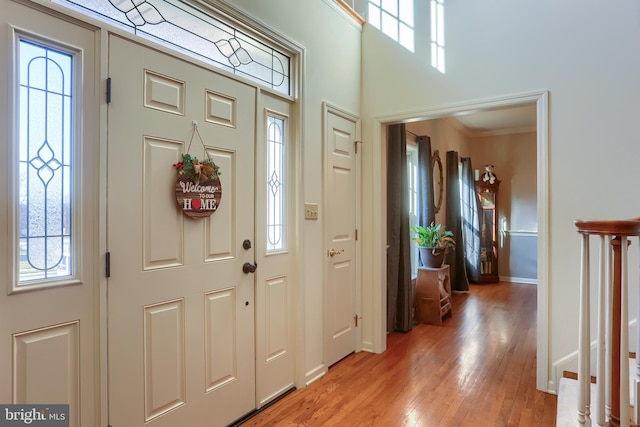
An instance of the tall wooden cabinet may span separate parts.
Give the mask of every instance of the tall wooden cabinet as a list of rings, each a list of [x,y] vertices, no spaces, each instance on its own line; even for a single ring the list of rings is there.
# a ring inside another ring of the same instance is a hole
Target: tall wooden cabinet
[[[493,183],[482,181],[476,181],[476,190],[479,201],[480,213],[480,276],[479,283],[496,283],[499,281],[498,270],[498,192],[500,181],[496,179]]]

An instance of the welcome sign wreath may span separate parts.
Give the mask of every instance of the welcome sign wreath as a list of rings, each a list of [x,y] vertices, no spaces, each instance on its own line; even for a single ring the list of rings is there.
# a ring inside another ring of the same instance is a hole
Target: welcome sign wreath
[[[206,155],[206,148],[197,128],[197,124],[194,120],[193,125],[193,130],[186,154],[182,154],[182,161],[172,165],[178,172],[175,190],[177,203],[185,215],[198,219],[208,217],[217,209],[220,204],[222,193],[221,183],[219,177],[220,173],[219,168],[207,154],[207,158],[201,161],[189,154],[191,143],[195,134],[197,134]]]

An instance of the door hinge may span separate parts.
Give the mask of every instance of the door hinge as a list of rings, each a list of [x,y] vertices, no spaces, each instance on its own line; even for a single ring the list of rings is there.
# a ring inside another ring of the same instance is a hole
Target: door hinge
[[[359,318],[361,321],[362,317],[357,315],[357,314],[354,315],[355,327],[358,327],[358,322]]]
[[[355,147],[355,152],[357,155],[358,151],[358,144],[362,144],[362,141],[354,141]]]
[[[105,275],[108,279],[110,276],[110,252],[106,252],[105,255]]]
[[[357,242],[358,238],[358,229],[355,229],[355,239]]]
[[[108,105],[111,101],[111,79],[109,76],[106,81],[106,102]]]

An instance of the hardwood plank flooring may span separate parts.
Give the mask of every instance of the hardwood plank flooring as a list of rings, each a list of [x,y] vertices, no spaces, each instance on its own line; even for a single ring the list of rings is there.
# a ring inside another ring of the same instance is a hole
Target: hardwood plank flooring
[[[243,423],[242,427],[259,426],[430,426],[494,427],[498,426],[539,427],[555,426],[557,397],[536,390],[536,286],[502,282],[498,284],[472,285],[469,293],[454,293],[452,316],[445,318],[442,326],[418,325],[408,333],[395,332],[388,335],[386,351],[381,355],[362,352],[350,355],[330,368],[325,376],[305,388],[295,391]]]

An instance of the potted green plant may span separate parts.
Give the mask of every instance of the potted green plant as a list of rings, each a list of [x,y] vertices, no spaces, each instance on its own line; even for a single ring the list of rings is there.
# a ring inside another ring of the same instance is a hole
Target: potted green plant
[[[421,263],[426,267],[437,268],[441,267],[444,261],[444,254],[451,250],[455,250],[455,240],[451,231],[443,229],[441,224],[436,224],[433,222],[428,226],[419,225],[410,227],[411,231],[416,234],[413,240],[415,240],[419,247]]]

